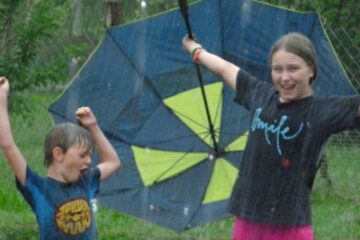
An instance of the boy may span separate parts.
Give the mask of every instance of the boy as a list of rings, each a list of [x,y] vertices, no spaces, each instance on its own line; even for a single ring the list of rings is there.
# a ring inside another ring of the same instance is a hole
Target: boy
[[[99,190],[99,182],[112,175],[120,166],[120,160],[117,154],[97,124],[96,118],[89,107],[81,107],[75,113],[78,121],[83,127],[70,123],[57,124],[48,134],[45,140],[45,165],[48,169],[46,178],[39,176],[28,167],[26,161],[14,141],[11,130],[7,108],[7,102],[9,90],[9,83],[6,78],[0,76],[0,147],[16,177],[17,187],[33,210],[36,216],[39,227],[41,239],[96,239],[96,229],[94,220],[91,213],[90,201]],[[95,168],[91,168],[91,155],[94,143],[99,153],[100,162]]]

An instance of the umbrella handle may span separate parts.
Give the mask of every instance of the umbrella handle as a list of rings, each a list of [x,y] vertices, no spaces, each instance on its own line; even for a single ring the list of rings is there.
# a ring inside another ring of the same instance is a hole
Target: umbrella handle
[[[190,24],[189,19],[188,7],[187,0],[178,0],[179,5],[181,13],[184,18],[188,34],[190,39],[194,39],[193,36]]]

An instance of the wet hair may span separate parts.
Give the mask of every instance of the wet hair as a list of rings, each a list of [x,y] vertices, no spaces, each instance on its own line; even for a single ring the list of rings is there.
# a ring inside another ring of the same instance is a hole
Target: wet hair
[[[89,150],[93,148],[94,144],[93,139],[88,131],[82,127],[72,123],[62,123],[54,126],[48,133],[45,138],[44,147],[44,166],[49,167],[53,162],[53,156],[52,152],[55,147],[60,147],[66,154],[67,150],[76,144],[79,144],[81,148],[84,148]]]
[[[317,73],[316,51],[310,39],[304,35],[296,32],[292,32],[280,38],[272,47],[269,56],[269,61],[272,65],[272,58],[274,54],[280,50],[283,50],[298,56],[304,60],[307,64],[313,70],[314,74],[309,83],[311,84],[316,77]]]

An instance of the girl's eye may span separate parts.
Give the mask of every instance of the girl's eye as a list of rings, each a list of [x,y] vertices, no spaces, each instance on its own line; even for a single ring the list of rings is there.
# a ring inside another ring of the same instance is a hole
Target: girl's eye
[[[300,68],[297,66],[291,65],[288,67],[288,71],[293,72],[298,70]]]
[[[277,72],[278,73],[282,71],[283,70],[279,67],[273,67],[272,70],[273,72]]]

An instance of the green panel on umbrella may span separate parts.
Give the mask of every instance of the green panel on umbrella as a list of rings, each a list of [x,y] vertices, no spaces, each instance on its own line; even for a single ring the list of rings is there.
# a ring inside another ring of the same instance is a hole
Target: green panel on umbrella
[[[209,133],[208,125],[208,121],[206,115],[203,98],[201,94],[201,87],[198,88],[190,89],[174,96],[168,98],[164,100],[165,105],[172,109],[174,113],[182,121],[195,133],[207,144],[212,147],[212,141],[211,136]],[[223,82],[218,82],[204,86],[204,91],[205,89],[209,108],[211,118],[214,125],[214,129],[220,129],[221,120],[222,100],[222,96]],[[219,142],[219,134],[216,134],[216,141]]]
[[[239,170],[223,158],[217,158],[215,164],[212,176],[203,201],[204,204],[219,201],[225,200],[229,198]]]
[[[225,148],[229,151],[243,151],[245,148],[247,142],[248,136],[248,131],[245,132],[245,133],[240,136],[240,137],[236,139]]]
[[[169,178],[177,175],[189,168],[197,164],[207,158],[208,154],[206,153],[194,153],[176,152],[156,150],[147,148],[143,148],[135,146],[131,146],[134,154],[137,167],[143,182],[145,186],[149,186],[156,182],[162,181]]]

